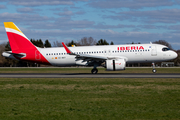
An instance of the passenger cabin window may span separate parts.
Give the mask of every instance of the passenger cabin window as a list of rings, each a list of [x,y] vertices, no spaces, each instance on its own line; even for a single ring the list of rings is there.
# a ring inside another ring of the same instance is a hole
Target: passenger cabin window
[[[162,51],[167,51],[171,49],[168,48],[162,48]]]

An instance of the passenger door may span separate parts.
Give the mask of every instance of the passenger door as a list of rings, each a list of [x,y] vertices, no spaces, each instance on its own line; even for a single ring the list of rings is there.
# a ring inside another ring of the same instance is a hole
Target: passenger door
[[[151,48],[151,56],[157,56],[157,50],[155,45],[152,45]]]

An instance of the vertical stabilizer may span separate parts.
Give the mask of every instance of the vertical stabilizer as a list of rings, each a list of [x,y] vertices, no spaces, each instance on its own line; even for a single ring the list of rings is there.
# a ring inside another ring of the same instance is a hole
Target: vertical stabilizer
[[[8,37],[12,52],[15,53],[20,52],[24,52],[25,49],[34,49],[35,47],[30,41],[21,31],[13,22],[4,22],[5,29]]]

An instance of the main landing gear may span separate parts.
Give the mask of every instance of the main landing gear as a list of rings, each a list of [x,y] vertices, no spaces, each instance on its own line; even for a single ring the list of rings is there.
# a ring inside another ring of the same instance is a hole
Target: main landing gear
[[[155,63],[153,62],[152,64],[153,68],[152,72],[155,73],[158,71],[155,69]]]
[[[95,62],[94,67],[91,71],[92,74],[97,74],[98,72],[97,66],[100,66],[96,63]]]
[[[93,68],[91,71],[92,74],[97,74],[98,70],[97,68]]]

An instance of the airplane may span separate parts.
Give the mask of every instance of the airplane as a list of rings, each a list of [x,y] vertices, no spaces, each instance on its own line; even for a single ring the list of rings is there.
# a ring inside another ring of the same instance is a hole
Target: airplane
[[[88,46],[72,47],[68,47],[62,42],[63,47],[44,48],[40,48],[32,44],[31,42],[13,22],[4,22],[5,29],[7,34],[11,49],[11,51],[7,51],[2,53],[2,56],[18,60],[34,62],[34,63],[50,65],[55,66],[94,66],[90,73],[94,74],[98,73],[98,68],[96,67],[101,66],[105,67],[107,71],[116,71],[125,70],[126,64],[129,63],[145,63],[149,62],[152,63],[153,68],[152,72],[155,73],[156,71],[155,66],[155,62],[167,61],[168,60],[174,59],[177,57],[177,53],[172,50],[171,50],[166,46],[158,44],[134,44],[118,45]]]

